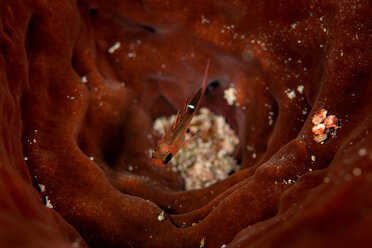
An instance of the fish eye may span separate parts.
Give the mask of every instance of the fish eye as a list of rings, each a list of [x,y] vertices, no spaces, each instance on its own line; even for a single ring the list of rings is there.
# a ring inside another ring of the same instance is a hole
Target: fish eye
[[[165,159],[163,160],[165,161],[162,161],[164,165],[168,163],[172,158],[173,154],[172,156],[172,153],[169,153]]]

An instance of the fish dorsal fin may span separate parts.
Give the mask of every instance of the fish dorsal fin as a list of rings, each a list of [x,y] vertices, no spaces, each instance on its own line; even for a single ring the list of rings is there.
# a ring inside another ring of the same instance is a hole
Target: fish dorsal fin
[[[189,98],[187,98],[185,103],[184,108],[182,113],[184,114],[187,110],[187,106],[189,103]]]
[[[180,111],[178,111],[174,122],[172,126],[173,131],[174,130],[180,121],[180,114],[181,116]]]
[[[207,86],[207,81],[208,83],[207,77],[209,69],[210,64],[210,60],[208,57],[207,64],[204,76],[203,82],[201,87],[202,91],[202,95],[203,94]]]

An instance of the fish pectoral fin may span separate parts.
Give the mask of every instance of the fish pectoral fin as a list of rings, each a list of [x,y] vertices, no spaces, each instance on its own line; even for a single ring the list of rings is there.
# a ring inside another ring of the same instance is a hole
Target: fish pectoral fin
[[[163,141],[166,136],[168,137],[171,132],[172,128],[172,125],[167,123],[168,124],[164,124],[163,126],[164,134],[162,139]]]
[[[192,142],[198,138],[201,137],[201,132],[198,132],[195,134],[190,138],[186,140],[185,139],[185,144],[191,143]]]

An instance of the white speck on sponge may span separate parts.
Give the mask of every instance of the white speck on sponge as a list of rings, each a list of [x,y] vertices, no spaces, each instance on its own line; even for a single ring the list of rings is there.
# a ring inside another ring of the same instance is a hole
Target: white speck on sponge
[[[299,85],[297,88],[297,90],[301,95],[303,93],[304,87],[303,85]]]
[[[83,76],[82,75],[81,80],[83,83],[87,83],[88,81],[86,76]]]
[[[41,192],[45,192],[45,185],[41,184],[39,184],[39,185]]]
[[[361,148],[361,150],[360,148],[358,152],[359,156],[363,156],[367,154],[367,150],[365,148]]]
[[[53,206],[48,198],[48,196],[44,197],[46,198],[46,207],[51,208],[53,208]]]
[[[210,23],[210,19],[209,21],[203,14],[201,17],[201,24],[206,24]]]
[[[236,100],[236,94],[237,92],[235,88],[231,87],[225,90],[224,91],[224,97],[227,101],[228,105],[233,105],[235,100]]]
[[[116,50],[120,48],[121,44],[120,42],[117,42],[107,50],[109,52],[107,53],[113,54]]]
[[[362,170],[360,168],[356,167],[353,169],[353,172],[354,176],[360,176],[362,174]]]
[[[165,218],[164,213],[164,209],[158,216],[158,221],[163,221]]]
[[[296,96],[296,94],[294,90],[289,89],[288,88],[285,92],[288,98],[290,99],[294,99]]]

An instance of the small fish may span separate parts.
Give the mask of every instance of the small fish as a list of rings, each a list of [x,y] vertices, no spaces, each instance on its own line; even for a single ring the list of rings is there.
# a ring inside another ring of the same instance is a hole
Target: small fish
[[[170,162],[172,158],[186,143],[190,142],[199,136],[199,134],[194,135],[193,137],[187,140],[185,138],[185,134],[189,132],[189,126],[192,119],[195,114],[199,108],[202,96],[206,88],[207,84],[207,77],[209,66],[209,58],[207,64],[207,65],[202,85],[190,102],[187,99],[184,108],[182,111],[178,111],[175,121],[171,126],[164,128],[164,134],[157,147],[153,150],[152,155],[152,164],[158,167],[163,167]]]

